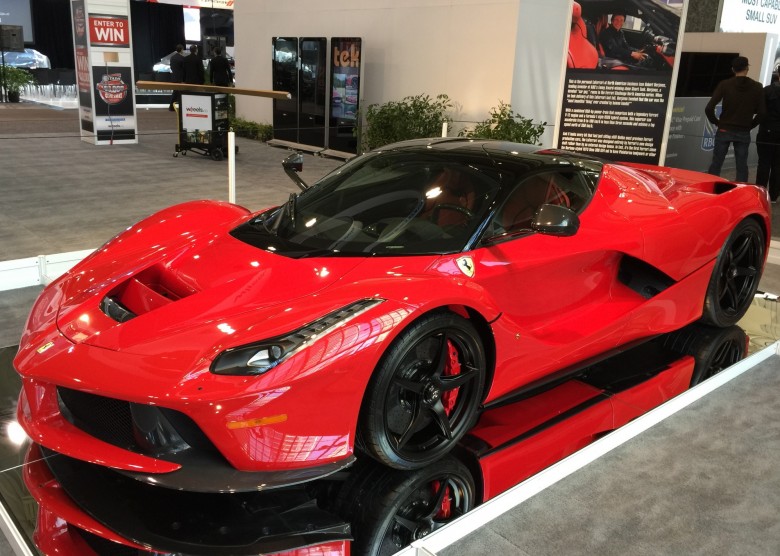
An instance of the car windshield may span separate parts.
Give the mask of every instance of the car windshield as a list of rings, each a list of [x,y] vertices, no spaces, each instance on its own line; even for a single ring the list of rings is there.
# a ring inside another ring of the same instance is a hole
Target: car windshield
[[[419,152],[370,153],[349,162],[321,180],[313,187],[297,197],[293,196],[282,207],[259,216],[233,232],[234,236],[256,246],[290,256],[335,255],[411,255],[458,252],[462,251],[485,217],[491,202],[499,189],[489,157],[477,163],[471,158],[467,161],[456,157],[428,156]]]

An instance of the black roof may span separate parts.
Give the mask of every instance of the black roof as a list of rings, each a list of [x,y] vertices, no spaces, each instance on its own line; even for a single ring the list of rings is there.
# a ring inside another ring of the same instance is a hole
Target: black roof
[[[459,137],[451,138],[430,138],[409,140],[395,143],[375,149],[374,152],[380,151],[416,151],[429,153],[434,152],[446,152],[469,155],[477,157],[487,156],[498,161],[536,167],[569,165],[582,167],[599,172],[605,161],[595,157],[574,152],[506,141],[483,139],[474,139]]]

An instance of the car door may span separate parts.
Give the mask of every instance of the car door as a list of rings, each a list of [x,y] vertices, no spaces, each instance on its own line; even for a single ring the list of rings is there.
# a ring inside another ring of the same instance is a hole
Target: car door
[[[625,253],[640,253],[643,247],[641,231],[628,225],[626,218],[614,212],[595,191],[595,181],[584,172],[571,168],[539,171],[518,181],[496,212],[481,246],[473,252],[474,278],[503,313],[493,324],[497,348],[496,374],[489,398],[494,398],[557,370],[616,347],[620,342],[623,328],[630,318],[631,311],[645,300],[618,281],[621,260]],[[533,231],[530,224],[542,203],[562,205],[579,214],[579,228],[573,235],[562,237]]]

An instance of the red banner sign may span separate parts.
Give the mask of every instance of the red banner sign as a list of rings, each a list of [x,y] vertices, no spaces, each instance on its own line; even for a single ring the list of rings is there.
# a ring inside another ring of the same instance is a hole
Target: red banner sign
[[[89,24],[90,44],[93,46],[129,47],[130,41],[130,30],[127,16],[96,15],[90,14],[89,19]]]

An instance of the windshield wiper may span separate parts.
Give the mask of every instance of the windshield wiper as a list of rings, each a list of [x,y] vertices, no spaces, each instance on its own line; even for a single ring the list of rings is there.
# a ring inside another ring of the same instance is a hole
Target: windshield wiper
[[[294,231],[295,226],[296,210],[296,203],[297,197],[295,193],[291,193],[289,199],[284,205],[280,207],[276,214],[276,218],[270,230],[266,228],[269,232],[278,237],[278,233],[281,226],[281,222],[286,218],[288,218]]]

